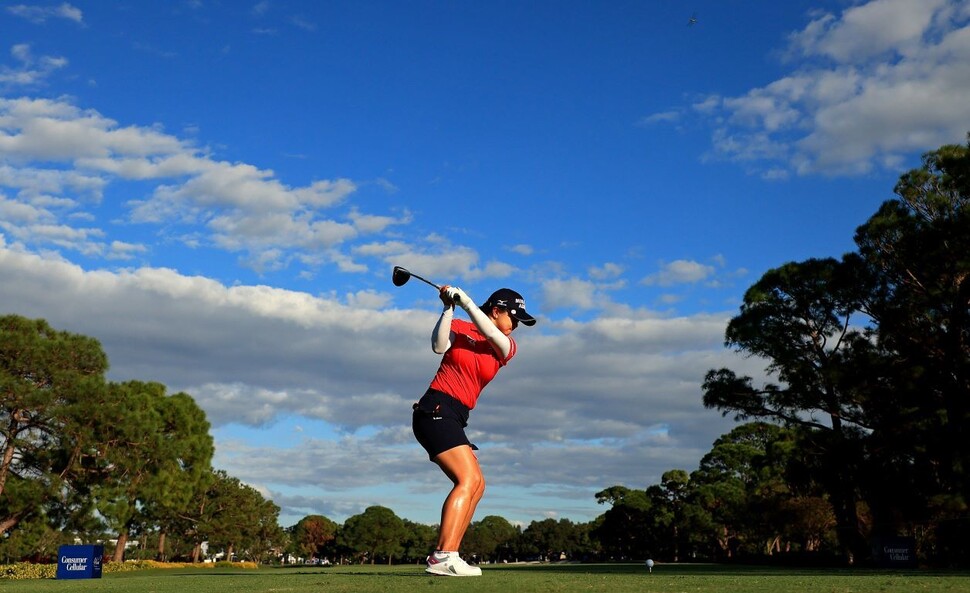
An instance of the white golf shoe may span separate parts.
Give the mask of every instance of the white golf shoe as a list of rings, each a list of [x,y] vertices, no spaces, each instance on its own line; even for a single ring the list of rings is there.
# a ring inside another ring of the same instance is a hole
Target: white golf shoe
[[[426,573],[442,576],[481,576],[482,572],[480,568],[468,565],[456,552],[445,555],[439,555],[435,553],[428,556],[427,561]]]

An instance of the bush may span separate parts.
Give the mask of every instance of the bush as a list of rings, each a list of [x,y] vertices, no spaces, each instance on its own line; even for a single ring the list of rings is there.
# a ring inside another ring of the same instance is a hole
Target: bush
[[[21,562],[9,565],[0,565],[0,579],[16,580],[35,579],[52,579],[56,577],[56,564],[38,564]]]
[[[148,569],[197,568],[236,568],[257,569],[258,565],[253,562],[234,562],[222,561],[215,563],[191,563],[161,562],[150,560],[138,560],[123,562],[105,562],[102,566],[102,574],[126,572]],[[56,578],[57,564],[39,564],[23,562],[9,565],[0,565],[0,580],[49,579]]]

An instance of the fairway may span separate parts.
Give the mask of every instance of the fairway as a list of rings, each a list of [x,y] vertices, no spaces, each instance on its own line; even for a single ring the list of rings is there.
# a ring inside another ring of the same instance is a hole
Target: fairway
[[[241,569],[160,569],[108,574],[101,579],[71,581],[41,580],[3,582],[3,589],[20,593],[95,591],[102,593],[201,593],[220,592],[243,593],[311,593],[444,592],[457,591],[473,593],[538,592],[679,593],[768,593],[791,592],[858,593],[970,593],[970,572],[845,570],[831,569],[792,569],[711,565],[658,565],[651,574],[640,564],[589,564],[531,565],[484,565],[482,578],[431,577],[423,572],[423,566],[406,565],[386,566],[360,566]]]

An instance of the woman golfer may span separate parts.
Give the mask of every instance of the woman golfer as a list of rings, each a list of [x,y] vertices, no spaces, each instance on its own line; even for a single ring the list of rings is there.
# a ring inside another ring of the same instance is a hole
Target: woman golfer
[[[482,390],[516,354],[516,344],[510,335],[519,323],[531,326],[537,322],[525,309],[525,302],[520,294],[508,288],[496,290],[480,308],[459,288],[443,286],[439,296],[445,305],[432,333],[432,348],[435,353],[444,354],[440,366],[427,391],[414,407],[412,422],[414,434],[429,456],[452,481],[453,487],[443,503],[437,548],[427,559],[426,572],[437,575],[458,576],[481,576],[481,569],[467,564],[459,555],[460,544],[484,492],[485,484],[474,449],[464,432],[470,410],[474,408]],[[472,322],[452,318],[456,301],[466,310]]]

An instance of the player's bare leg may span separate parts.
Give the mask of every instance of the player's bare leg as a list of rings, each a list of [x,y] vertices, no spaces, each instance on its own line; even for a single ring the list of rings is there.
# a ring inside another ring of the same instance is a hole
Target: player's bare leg
[[[485,483],[480,467],[471,447],[464,444],[439,454],[434,460],[446,475],[453,481],[453,487],[442,507],[441,522],[438,543],[438,550],[449,551],[458,551],[464,535],[474,515],[475,510],[484,493]]]

